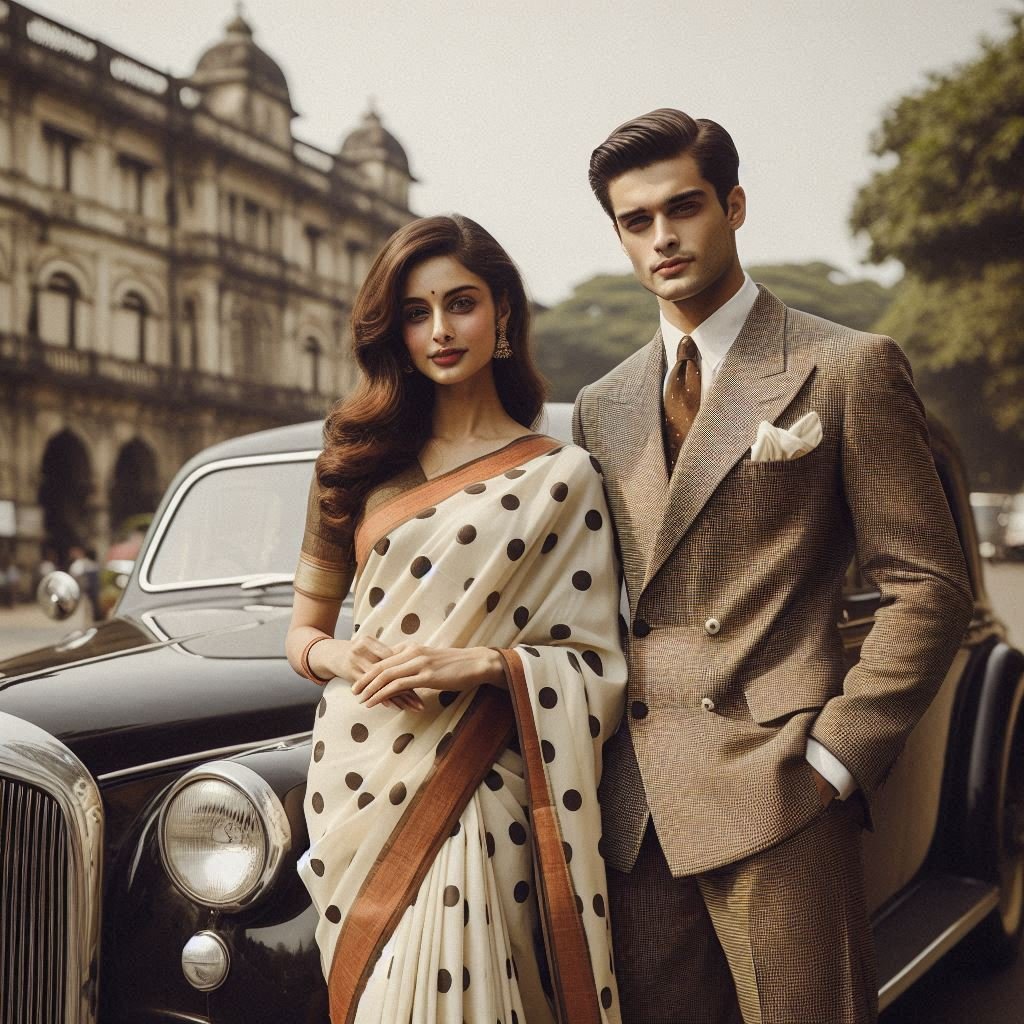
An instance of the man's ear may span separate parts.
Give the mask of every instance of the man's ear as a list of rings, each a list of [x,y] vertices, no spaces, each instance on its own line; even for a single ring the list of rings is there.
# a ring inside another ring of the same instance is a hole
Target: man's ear
[[[746,212],[746,199],[744,190],[741,186],[737,185],[731,189],[726,202],[726,215],[731,228],[735,230],[742,226],[745,220]]]

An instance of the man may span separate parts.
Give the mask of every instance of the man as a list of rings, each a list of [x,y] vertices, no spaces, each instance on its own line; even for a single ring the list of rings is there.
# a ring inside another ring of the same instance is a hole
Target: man
[[[931,455],[925,419],[905,357],[890,339],[857,332],[790,308],[744,275],[734,238],[746,215],[734,142],[720,125],[663,108],[622,125],[592,154],[589,180],[641,282],[658,300],[662,325],[652,341],[578,396],[574,435],[600,462],[619,539],[629,606],[629,685],[625,721],[607,745],[601,796],[620,997],[625,1024],[861,1024],[877,1017],[876,981],[860,859],[860,832],[869,801],[946,674],[973,606],[960,547]],[[852,556],[883,599],[857,666],[846,672],[837,625],[844,574]]]

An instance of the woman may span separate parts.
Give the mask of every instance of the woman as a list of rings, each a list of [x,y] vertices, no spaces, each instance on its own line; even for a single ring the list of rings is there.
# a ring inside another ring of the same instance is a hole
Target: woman
[[[617,1022],[619,1017],[612,971],[597,797],[601,746],[620,718],[626,668],[617,643],[618,586],[612,536],[598,470],[586,453],[530,431],[542,408],[542,385],[527,350],[528,306],[520,276],[504,250],[477,223],[457,216],[421,219],[398,230],[381,251],[354,304],[355,355],[364,373],[358,391],[329,415],[310,499],[287,649],[293,668],[326,687],[316,720],[305,807],[311,846],[299,869],[319,914],[317,933],[335,1024]],[[341,602],[355,580],[353,639],[332,638]]]

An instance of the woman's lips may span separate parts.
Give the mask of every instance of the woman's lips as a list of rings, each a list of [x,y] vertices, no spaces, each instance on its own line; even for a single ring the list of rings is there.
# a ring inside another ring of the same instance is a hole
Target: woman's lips
[[[462,349],[446,349],[430,357],[436,365],[444,367],[452,366],[459,362],[467,350]]]

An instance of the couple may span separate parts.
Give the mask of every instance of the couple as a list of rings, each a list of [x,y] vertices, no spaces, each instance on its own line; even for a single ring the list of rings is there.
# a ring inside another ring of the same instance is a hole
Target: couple
[[[718,124],[664,108],[619,126],[592,154],[589,180],[642,284],[657,297],[662,321],[655,338],[577,398],[572,447],[532,432],[543,390],[528,353],[528,303],[513,263],[486,231],[462,217],[417,220],[394,234],[372,267],[352,313],[361,388],[330,415],[310,499],[287,652],[296,670],[327,687],[317,713],[306,801],[311,847],[299,869],[314,901],[333,1024],[613,1024],[859,1024],[876,1018],[875,980],[858,845],[870,799],[943,677],[966,625],[971,603],[962,556],[929,449],[925,420],[904,356],[894,344],[790,309],[743,274],[734,238],[746,215],[733,140]],[[843,577],[852,555],[883,598],[858,666],[847,671],[836,625]],[[354,580],[356,621],[351,641],[332,639],[340,606]],[[620,644],[618,557],[629,601]]]

